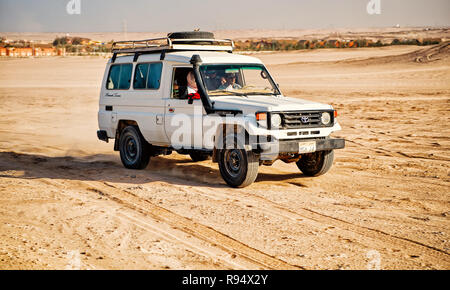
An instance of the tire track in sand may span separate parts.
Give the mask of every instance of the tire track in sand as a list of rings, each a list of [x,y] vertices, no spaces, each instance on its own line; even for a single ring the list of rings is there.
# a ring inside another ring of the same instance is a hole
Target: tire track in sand
[[[409,250],[447,262],[450,266],[450,253],[442,249],[411,239],[399,236],[374,228],[358,225],[342,219],[335,217],[307,208],[298,208],[294,210],[287,208],[282,205],[260,196],[240,191],[239,194],[224,194],[212,191],[207,191],[197,188],[193,190],[210,197],[214,196],[222,198],[230,199],[231,195],[235,199],[239,201],[240,206],[248,210],[253,210],[270,215],[289,219],[294,222],[298,222],[305,219],[327,225],[331,225],[337,228],[355,233],[363,237],[371,238],[375,243],[379,244],[380,248],[386,247],[386,241],[393,245],[401,246]],[[383,241],[382,243],[377,241]]]
[[[305,269],[304,267],[297,265],[293,265],[247,245],[212,228],[196,222],[188,218],[179,215],[171,211],[156,205],[147,200],[141,198],[132,192],[128,190],[121,189],[107,182],[91,181],[64,180],[68,184],[72,184],[76,187],[81,187],[88,191],[100,193],[114,201],[145,215],[169,225],[175,230],[179,230],[200,240],[210,245],[215,251],[222,250],[222,256],[233,256],[236,261],[241,261],[241,268],[250,269],[254,268],[273,269],[288,269],[292,270]],[[142,228],[148,226],[143,222],[138,222],[133,218],[135,225]],[[213,254],[213,258],[218,258],[217,254]],[[207,252],[205,249],[201,251]]]

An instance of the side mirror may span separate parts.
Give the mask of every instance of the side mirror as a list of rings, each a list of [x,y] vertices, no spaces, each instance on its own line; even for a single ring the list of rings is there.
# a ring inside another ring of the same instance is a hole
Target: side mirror
[[[267,79],[268,77],[268,75],[266,71],[262,70],[260,74],[262,75],[260,76],[264,79]]]

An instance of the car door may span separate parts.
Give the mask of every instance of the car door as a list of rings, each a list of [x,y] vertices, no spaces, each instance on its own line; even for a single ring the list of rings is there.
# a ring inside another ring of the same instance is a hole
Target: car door
[[[164,120],[165,126],[165,131],[170,144],[176,149],[199,149],[203,148],[203,117],[205,113],[201,100],[194,100],[190,105],[187,99],[180,99],[176,93],[177,85],[176,75],[181,75],[182,79],[187,71],[192,70],[192,67],[188,67],[174,67],[172,73],[172,85],[170,97],[166,99],[165,108],[165,116]],[[183,69],[185,72],[180,73]]]
[[[164,77],[163,70],[165,65],[160,61],[154,61],[146,59],[142,56],[143,60],[136,63],[133,78],[133,88],[128,95],[128,106],[124,108],[124,111],[131,112],[133,116],[131,120],[137,120],[141,132],[147,141],[151,144],[165,146],[168,142],[164,130],[163,118],[165,107],[165,102],[163,97],[165,89],[160,83],[164,83]]]

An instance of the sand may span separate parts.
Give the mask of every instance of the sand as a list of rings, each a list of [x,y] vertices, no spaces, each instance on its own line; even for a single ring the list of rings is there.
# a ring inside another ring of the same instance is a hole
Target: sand
[[[220,177],[217,165],[208,161],[193,163],[188,157],[176,154],[152,159],[147,170],[135,171],[124,169],[112,145],[96,139],[98,99],[106,59],[98,57],[82,57],[22,59],[0,59],[0,216],[0,269],[368,269],[450,269],[450,126],[450,60],[447,48],[419,63],[416,58],[430,54],[430,48],[408,47],[362,48],[352,50],[330,49],[284,53],[256,54],[264,61],[286,95],[331,104],[337,109],[342,130],[333,135],[347,139],[346,149],[336,151],[334,167],[324,176],[313,178],[303,176],[295,165],[278,161],[271,167],[260,167],[259,177],[253,185],[243,189],[228,188]]]

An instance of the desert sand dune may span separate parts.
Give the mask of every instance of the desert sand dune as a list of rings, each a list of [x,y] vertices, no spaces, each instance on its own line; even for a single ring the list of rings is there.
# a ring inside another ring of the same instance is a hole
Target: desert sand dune
[[[397,63],[395,64],[416,62],[420,63],[429,62],[441,61],[445,63],[450,56],[450,42],[448,41],[441,44],[427,47],[419,49],[414,49],[412,52],[395,55],[380,56],[363,59],[357,59],[338,61],[340,63],[349,63],[362,65],[366,65],[373,64],[371,65],[382,64],[388,64]]]
[[[23,59],[0,59],[0,106],[2,110],[0,137],[0,268],[5,269],[142,269],[364,269],[373,264],[374,252],[379,258],[378,266],[384,269],[450,269],[449,185],[450,153],[450,64],[447,47],[391,47],[349,50],[329,50],[282,53],[256,54],[264,61],[286,95],[332,104],[339,112],[338,118],[343,130],[334,135],[347,139],[347,148],[336,152],[335,165],[328,174],[317,178],[304,177],[294,165],[278,161],[271,167],[261,167],[257,181],[250,187],[238,190],[227,187],[221,179],[216,165],[208,161],[195,163],[182,154],[153,158],[145,171],[131,171],[122,167],[118,154],[112,151],[113,144],[96,140],[98,99],[106,58],[80,57]],[[414,57],[431,55],[431,61],[417,62]]]

